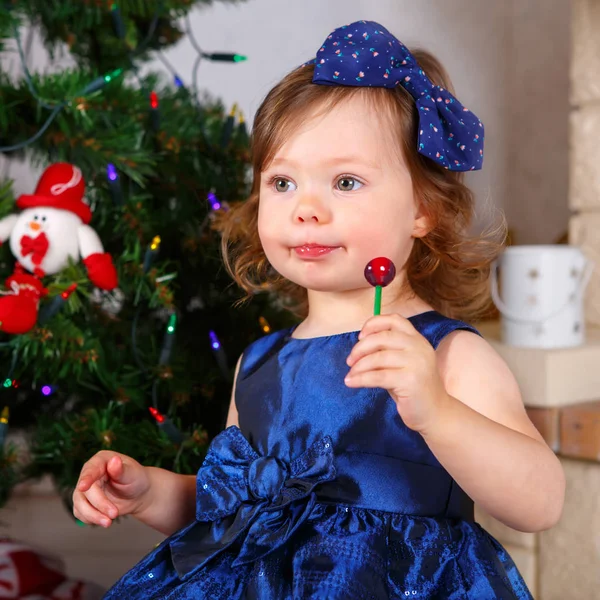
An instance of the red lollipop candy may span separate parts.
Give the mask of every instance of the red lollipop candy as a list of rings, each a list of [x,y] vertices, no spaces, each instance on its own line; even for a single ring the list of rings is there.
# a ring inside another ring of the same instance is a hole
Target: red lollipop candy
[[[379,257],[370,261],[365,268],[364,275],[367,281],[373,286],[380,286],[385,287],[391,283],[395,277],[396,273],[395,265],[390,259],[383,257]]]
[[[383,257],[379,257],[370,261],[365,268],[364,275],[369,284],[375,287],[376,292],[375,299],[374,314],[379,315],[381,311],[381,302],[382,288],[390,284],[395,277],[396,273],[395,265],[390,259]]]

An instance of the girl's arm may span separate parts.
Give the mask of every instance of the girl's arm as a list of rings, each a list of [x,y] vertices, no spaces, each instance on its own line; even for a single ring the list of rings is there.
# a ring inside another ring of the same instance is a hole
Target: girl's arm
[[[147,500],[143,504],[141,510],[134,515],[138,520],[168,536],[192,522],[195,518],[196,504],[196,475],[181,475],[164,469],[152,467],[146,467],[151,481],[151,485]],[[235,371],[234,380],[226,426],[238,425],[238,414],[235,405],[235,385],[241,360],[241,356]]]
[[[196,475],[182,475],[164,469],[152,467],[146,467],[151,481],[151,487],[147,498],[139,512],[133,514],[138,520],[168,536],[195,520]]]
[[[516,380],[503,360],[484,339],[470,332],[456,331],[443,340],[437,351],[439,369],[448,395],[434,424],[422,434],[429,447],[440,462],[469,496],[488,513],[505,524],[520,531],[533,532],[547,529],[556,524],[562,513],[565,489],[565,476],[558,458],[546,444],[527,416]]]

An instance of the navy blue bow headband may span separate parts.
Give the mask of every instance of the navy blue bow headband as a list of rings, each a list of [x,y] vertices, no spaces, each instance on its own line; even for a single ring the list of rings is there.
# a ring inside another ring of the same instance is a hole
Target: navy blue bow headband
[[[467,109],[447,90],[433,84],[418,64],[408,49],[384,27],[373,21],[360,21],[338,28],[329,35],[317,53],[316,58],[306,64],[315,63],[314,84],[394,88],[401,84],[415,100],[419,115],[418,152],[452,171],[464,171],[480,169],[483,162],[484,127],[478,117]]]

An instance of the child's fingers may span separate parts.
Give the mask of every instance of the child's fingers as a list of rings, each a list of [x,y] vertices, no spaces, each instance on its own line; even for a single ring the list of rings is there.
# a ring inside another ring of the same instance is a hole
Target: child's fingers
[[[115,464],[115,460],[121,463],[122,459],[118,454],[110,451],[100,451],[89,460],[85,464],[82,469],[79,480],[77,484],[76,489],[85,493],[91,487],[94,482],[99,480],[108,474],[107,472],[108,466],[111,462]]]
[[[399,378],[402,377],[402,373],[394,369],[383,369],[360,373],[344,380],[347,387],[354,388],[380,388],[390,390],[397,386]]]
[[[365,323],[359,335],[359,341],[374,333],[387,330],[393,330],[410,334],[416,331],[411,322],[407,319],[398,314],[386,314],[372,317]]]
[[[112,483],[126,485],[133,482],[135,480],[135,476],[132,470],[131,465],[126,463],[120,456],[116,455],[109,460],[106,466],[107,473],[110,478]]]
[[[75,517],[84,523],[99,525],[105,528],[111,526],[112,520],[91,505],[85,495],[81,492],[75,491],[73,496],[74,506],[73,512]]]
[[[387,329],[371,334],[357,342],[348,356],[346,361],[348,366],[352,366],[364,357],[375,352],[387,350],[402,351],[409,347],[413,340],[404,333]]]
[[[96,509],[105,515],[112,519],[116,518],[118,515],[118,509],[107,497],[104,491],[98,483],[96,483],[84,494],[90,504]]]
[[[85,464],[82,469],[79,480],[76,487],[77,490],[83,492],[87,491],[95,481],[100,480],[106,473],[106,460],[97,455],[96,455]]]
[[[381,350],[364,356],[355,362],[351,369],[347,374],[346,378],[352,378],[362,373],[386,369],[394,369],[399,371],[406,366],[406,358],[404,354],[395,350]]]

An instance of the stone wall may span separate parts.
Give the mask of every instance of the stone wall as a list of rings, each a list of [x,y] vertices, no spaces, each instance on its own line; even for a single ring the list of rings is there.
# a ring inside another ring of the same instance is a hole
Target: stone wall
[[[569,206],[575,212],[570,221],[570,243],[581,246],[588,257],[596,262],[596,270],[590,282],[586,298],[586,318],[589,323],[600,325],[600,0],[572,0],[572,47],[570,101],[571,105],[570,124],[570,177]]]

